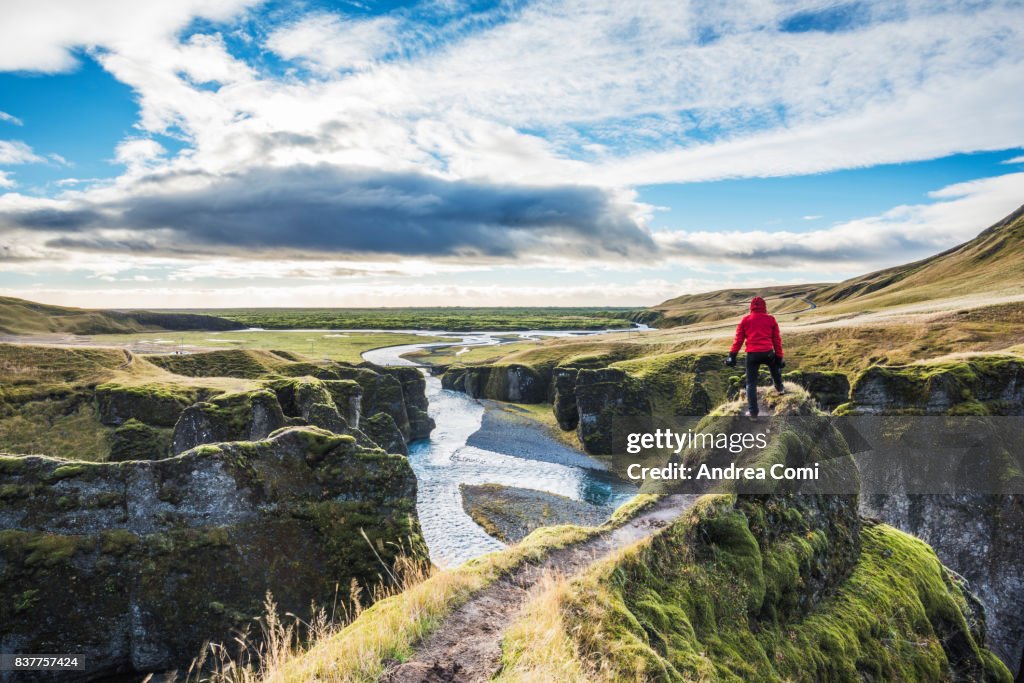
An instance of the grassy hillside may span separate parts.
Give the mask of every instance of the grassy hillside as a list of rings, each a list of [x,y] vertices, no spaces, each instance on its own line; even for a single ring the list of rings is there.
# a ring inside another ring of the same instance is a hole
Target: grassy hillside
[[[809,284],[770,287],[755,289],[729,289],[683,296],[668,300],[649,309],[648,321],[656,327],[680,326],[735,318],[748,312],[750,299],[756,295],[764,297],[771,311],[778,313],[790,313],[813,308],[809,298],[828,285]]]
[[[239,323],[212,316],[189,313],[167,313],[143,311],[122,311],[82,309],[48,305],[10,297],[0,297],[0,333],[18,335],[60,333],[82,335],[112,333],[126,333],[150,330],[230,330],[245,327]]]
[[[840,314],[883,309],[901,305],[966,296],[977,297],[986,293],[1024,294],[1024,206],[1017,210],[968,242],[926,259],[866,274],[835,284],[807,284],[745,289],[730,289],[678,297],[649,308],[644,317],[656,327],[677,327],[737,318],[746,312],[750,298],[757,294],[765,298],[772,313],[778,315],[814,310],[814,315]]]
[[[821,306],[832,304],[835,311],[870,307],[875,308],[962,295],[976,295],[983,292],[1024,291],[1024,205],[968,242],[936,255],[916,262],[867,274],[820,290],[813,295],[813,300]]]

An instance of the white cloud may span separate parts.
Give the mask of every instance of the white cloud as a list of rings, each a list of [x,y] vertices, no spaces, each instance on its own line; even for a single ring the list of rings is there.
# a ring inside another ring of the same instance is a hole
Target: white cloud
[[[1014,157],[1006,160],[1000,163],[1007,164],[1024,164],[1024,156],[1017,156],[1019,157]]]
[[[11,176],[9,172],[4,171],[0,170],[0,188],[11,188],[16,186],[17,184]]]
[[[3,20],[0,24],[0,71],[24,70],[46,72],[59,72],[73,69],[77,62],[71,51],[77,48],[101,47],[118,51],[144,50],[168,39],[197,17],[218,21],[226,20],[257,0],[152,0],[145,2],[130,0],[91,0],[87,3],[76,0],[5,0],[3,8]]]
[[[157,159],[166,153],[165,148],[153,139],[129,139],[120,143],[115,150],[115,161],[130,167],[144,165]]]
[[[297,59],[321,69],[333,70],[366,68],[376,60],[399,47],[396,34],[399,22],[395,18],[385,16],[368,19],[349,19],[327,13],[322,13],[307,16],[291,25],[278,29],[271,34],[266,45],[277,54],[287,59]]]
[[[16,141],[0,140],[0,164],[19,164],[45,162],[45,159],[34,152],[30,146],[20,141]]]
[[[0,120],[14,125],[21,126],[23,125],[23,121],[20,119],[4,111],[0,111]]]
[[[797,270],[833,264],[846,270],[855,269],[860,272],[902,263],[933,254],[968,240],[985,228],[1024,204],[1024,173],[1014,173],[947,186],[929,194],[937,203],[899,206],[882,214],[849,221],[823,230],[803,231],[765,231],[701,232],[665,231],[654,234],[654,239],[667,257],[681,262],[704,261],[744,264],[774,269]]]
[[[824,216],[818,215],[806,215],[801,218],[806,221],[810,221],[817,220],[823,217]]]

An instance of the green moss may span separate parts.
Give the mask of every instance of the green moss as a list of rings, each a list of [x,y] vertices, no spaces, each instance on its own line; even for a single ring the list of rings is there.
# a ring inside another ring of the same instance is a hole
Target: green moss
[[[677,522],[653,539],[576,581],[563,608],[567,633],[574,637],[582,658],[609,672],[617,680],[821,681],[826,680],[973,680],[1010,681],[1009,672],[974,640],[966,622],[960,588],[944,581],[944,570],[932,551],[922,542],[884,525],[867,526],[860,532],[861,554],[847,574],[838,566],[820,565],[807,572],[807,565],[828,556],[829,539],[823,533],[781,534],[771,540],[755,529],[790,505],[778,502],[775,511],[764,510],[765,501],[749,500],[741,505],[728,496],[703,501],[688,519]],[[814,604],[802,607],[791,603],[810,590],[804,583],[817,572],[836,573],[840,580]]]
[[[14,609],[15,613],[29,612],[38,601],[39,589],[28,589],[15,596]]]
[[[100,537],[100,548],[102,553],[110,555],[120,556],[129,552],[141,541],[137,535],[130,531],[122,529],[102,531]]]
[[[38,532],[26,532],[14,530],[0,530],[0,552],[11,562],[26,567],[50,567],[67,562],[74,556],[79,546],[78,537]]]
[[[59,466],[50,473],[49,478],[52,481],[78,476],[79,475],[86,471],[86,467],[78,464],[68,465]]]
[[[115,461],[138,460],[154,460],[169,456],[172,434],[172,430],[168,428],[153,427],[131,418],[126,422],[112,431],[110,438],[110,460]]]
[[[32,492],[31,487],[15,484],[4,484],[0,486],[0,500],[10,500],[28,497]]]
[[[0,456],[0,475],[6,475],[17,474],[24,470],[25,463],[22,458],[15,456],[5,456]]]

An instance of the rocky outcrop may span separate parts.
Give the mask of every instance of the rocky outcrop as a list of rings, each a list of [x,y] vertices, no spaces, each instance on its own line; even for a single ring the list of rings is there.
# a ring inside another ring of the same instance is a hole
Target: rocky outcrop
[[[996,654],[1019,675],[1024,649],[1024,578],[1020,570],[1020,548],[1024,547],[1024,496],[974,493],[958,495],[910,495],[898,492],[861,496],[861,513],[879,518],[930,543],[942,561],[965,578],[984,606],[988,624],[988,637]],[[864,372],[854,383],[850,403],[839,412],[856,415],[902,414],[939,415],[1024,415],[1024,361],[1006,357],[979,357],[957,362],[893,367],[875,367]],[[911,465],[889,464],[884,476],[896,483],[913,480],[917,474]]]
[[[204,402],[197,403],[186,409],[176,423],[171,443],[172,454],[179,454],[203,444],[233,441],[257,441],[265,438],[274,431],[286,425],[288,421],[274,392],[267,390],[260,390],[216,397]],[[342,429],[332,430],[343,434]]]
[[[0,580],[6,598],[0,602],[0,652],[74,652],[84,654],[90,666],[89,676],[186,668],[207,640],[229,642],[234,631],[262,614],[264,597],[269,590],[282,610],[308,616],[310,603],[333,605],[338,585],[345,591],[353,578],[365,586],[377,582],[382,569],[367,542],[389,563],[399,548],[416,548],[415,478],[405,457],[359,448],[354,439],[313,428],[286,428],[265,441],[206,445],[164,460],[93,464],[33,456],[0,456],[0,529]]]
[[[95,387],[95,400],[100,420],[103,425],[116,426],[133,419],[151,426],[173,427],[181,414],[188,406],[212,392],[206,390],[167,384],[153,384],[125,385],[113,383],[106,383]]]
[[[554,414],[559,427],[565,431],[576,429],[579,423],[579,415],[576,397],[576,381],[579,370],[575,368],[563,367],[554,368],[552,382],[554,392],[552,402]]]
[[[397,379],[400,383],[409,424],[409,432],[406,436],[407,440],[411,441],[428,438],[435,425],[434,420],[428,416],[428,402],[426,396],[426,380],[418,368],[408,367],[383,368],[384,372]]]
[[[576,377],[576,402],[579,416],[577,427],[577,432],[580,442],[590,454],[612,454],[612,438],[615,418],[626,417],[651,416],[652,405],[644,384],[621,369],[606,368],[598,370],[580,370]]]
[[[844,373],[828,371],[798,371],[783,374],[783,380],[794,383],[804,388],[816,401],[821,409],[828,412],[832,411],[849,400],[850,390],[850,383],[848,378]]]
[[[379,412],[363,421],[362,430],[371,440],[390,453],[400,453],[404,455],[408,455],[408,445],[406,439],[390,414],[383,412]]]
[[[850,404],[843,409],[848,414],[927,414],[1024,415],[1024,360],[1007,356],[980,356],[960,361],[902,366],[876,366],[868,369],[857,378],[851,390]]]
[[[166,457],[171,454],[172,431],[166,428],[153,427],[134,419],[130,419],[111,432],[109,437],[110,449],[108,460],[114,462],[133,460],[153,460]]]
[[[518,364],[501,364],[484,366],[451,366],[442,377],[442,388],[464,392],[473,398],[483,398],[520,403],[541,403],[548,400],[549,389],[551,378],[550,373],[539,370],[530,366]]]
[[[883,520],[924,540],[933,547],[941,560],[964,577],[970,589],[980,600],[986,616],[988,639],[997,655],[1014,671],[1018,671],[1024,650],[1024,575],[1021,571],[1021,550],[1024,546],[1024,496],[988,495],[886,495],[863,495],[861,502],[862,514]]]

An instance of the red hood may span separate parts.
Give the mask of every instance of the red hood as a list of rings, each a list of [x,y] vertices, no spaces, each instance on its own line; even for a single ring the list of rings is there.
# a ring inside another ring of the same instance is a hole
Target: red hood
[[[755,313],[766,313],[767,311],[766,303],[764,299],[756,295],[751,301],[750,306],[750,312]]]

